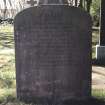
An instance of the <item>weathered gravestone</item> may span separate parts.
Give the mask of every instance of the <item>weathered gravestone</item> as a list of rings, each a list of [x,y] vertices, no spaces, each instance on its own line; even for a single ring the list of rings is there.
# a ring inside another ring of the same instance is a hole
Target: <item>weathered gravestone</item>
[[[91,19],[89,15],[87,13],[80,9],[66,5],[40,5],[36,7],[32,7],[22,11],[16,16],[14,24],[15,26],[15,37],[16,59],[16,70],[17,92],[17,96],[20,100],[29,101],[34,101],[38,103],[42,102],[43,103],[51,102],[54,103],[64,100],[73,99],[82,99],[87,98],[91,96]]]
[[[98,61],[98,63],[102,65],[102,64],[105,65],[105,0],[101,0],[101,16],[99,17],[101,17],[100,21],[101,19],[100,23],[101,21],[100,28],[100,34],[99,43],[100,44],[96,45],[96,57]]]

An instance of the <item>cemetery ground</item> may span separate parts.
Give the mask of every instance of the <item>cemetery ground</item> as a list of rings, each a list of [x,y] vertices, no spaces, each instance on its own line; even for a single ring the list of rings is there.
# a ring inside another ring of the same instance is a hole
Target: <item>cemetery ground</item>
[[[7,105],[5,104],[10,105],[25,105],[24,103],[20,103],[17,99],[16,101],[16,88],[15,71],[15,60],[14,45],[13,28],[13,27],[14,26],[5,24],[1,25],[0,26],[0,103],[1,103],[0,105]],[[92,69],[93,69],[92,76],[93,80],[92,81],[92,95],[98,99],[103,100],[105,100],[105,67],[97,66],[93,66]],[[92,57],[95,58],[95,46],[98,42],[98,34],[99,34],[97,30],[95,30],[94,32],[93,30],[92,40],[93,38],[92,45]],[[85,103],[83,104],[85,105]]]

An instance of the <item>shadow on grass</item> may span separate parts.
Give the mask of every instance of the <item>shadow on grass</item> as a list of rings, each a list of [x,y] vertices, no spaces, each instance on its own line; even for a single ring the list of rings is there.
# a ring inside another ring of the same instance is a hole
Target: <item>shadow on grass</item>
[[[105,100],[104,99],[100,99],[92,98],[91,99],[83,100],[82,101],[78,100],[68,100],[62,103],[62,105],[105,105]],[[60,105],[61,105],[61,104],[60,103]]]
[[[0,47],[2,48],[6,47],[9,48],[13,48],[14,44],[14,39],[12,34],[14,33],[6,32],[8,33],[0,33]]]
[[[93,59],[92,60],[92,64],[96,66],[100,66],[105,67],[105,58],[104,60],[100,59],[101,60]]]
[[[40,101],[40,100],[36,101],[36,102],[32,103],[32,101],[31,102],[26,102],[27,101],[23,102],[21,101],[22,103],[24,103],[24,104],[21,104],[21,105],[105,105],[105,99],[97,99],[97,98],[91,98],[86,100],[65,100],[65,101],[60,101],[61,102],[55,103],[50,101],[47,101],[47,100],[42,100]],[[20,104],[17,104],[17,105],[20,105]],[[35,100],[34,100],[35,101]],[[18,101],[19,102],[19,101]],[[25,102],[26,102],[26,103]]]

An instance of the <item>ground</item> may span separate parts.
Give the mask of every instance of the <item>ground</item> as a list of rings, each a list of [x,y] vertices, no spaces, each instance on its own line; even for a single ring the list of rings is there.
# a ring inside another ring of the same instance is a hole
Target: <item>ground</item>
[[[94,89],[98,89],[105,90],[105,67],[95,66],[93,66],[92,69],[92,88]]]

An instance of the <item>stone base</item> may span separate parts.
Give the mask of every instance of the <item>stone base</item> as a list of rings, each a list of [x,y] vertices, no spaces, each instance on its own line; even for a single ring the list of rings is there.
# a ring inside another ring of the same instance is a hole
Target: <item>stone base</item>
[[[100,61],[105,60],[105,46],[96,45],[96,59],[98,60],[102,60]]]

